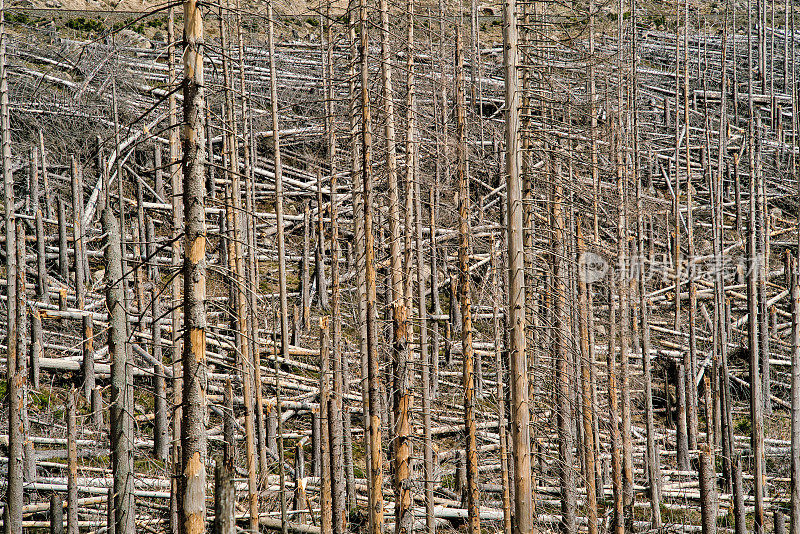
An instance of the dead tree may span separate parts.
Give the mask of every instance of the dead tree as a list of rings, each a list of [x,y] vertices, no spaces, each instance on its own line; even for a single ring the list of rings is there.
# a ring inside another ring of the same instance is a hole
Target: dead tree
[[[764,463],[763,448],[764,444],[761,389],[762,384],[759,371],[761,346],[759,340],[758,291],[758,277],[761,268],[757,254],[757,204],[756,200],[757,178],[755,135],[755,109],[753,102],[752,48],[749,44],[752,33],[752,19],[748,14],[748,80],[748,110],[749,114],[747,142],[749,180],[749,213],[747,229],[747,260],[748,347],[750,354],[750,387],[751,447],[753,455],[752,465],[754,481],[753,489],[755,502],[754,521],[755,532],[761,532],[764,525],[764,496],[763,485]]]
[[[411,371],[409,365],[408,332],[408,311],[406,306],[403,277],[403,265],[401,256],[400,211],[396,149],[395,122],[389,40],[389,13],[387,0],[380,0],[381,35],[381,78],[384,96],[386,159],[388,190],[391,296],[393,342],[392,347],[392,361],[394,428],[392,450],[394,454],[393,472],[396,499],[395,508],[396,523],[395,532],[399,533],[411,531],[413,522],[410,461],[411,457],[411,426],[410,421],[411,399]]]
[[[169,44],[167,51],[169,95],[168,99],[169,143],[169,162],[168,166],[171,190],[172,226],[171,266],[177,274],[172,279],[170,291],[171,301],[171,348],[173,379],[172,383],[173,427],[173,441],[171,457],[173,472],[171,487],[170,512],[170,525],[173,533],[180,531],[180,514],[178,508],[179,494],[181,490],[181,480],[182,452],[179,438],[182,434],[183,404],[183,370],[181,356],[183,352],[182,345],[181,287],[182,289],[181,266],[183,254],[180,236],[183,232],[183,204],[181,167],[179,160],[179,131],[177,119],[177,101],[175,90],[178,84],[176,73],[177,56],[175,49],[174,7],[168,10],[167,33],[167,40]]]
[[[319,416],[320,424],[319,431],[320,453],[319,457],[320,475],[320,522],[322,534],[332,534],[332,513],[330,435],[328,419],[329,418],[330,378],[330,319],[327,315],[320,318],[320,319],[320,355]]]
[[[70,390],[68,399],[67,418],[67,444],[68,466],[67,489],[67,509],[68,513],[67,534],[79,534],[78,515],[77,462],[77,438],[76,403],[76,395],[74,390]],[[22,522],[20,519],[19,525],[21,533]]]
[[[169,456],[169,439],[167,397],[165,371],[162,356],[162,336],[160,319],[161,313],[161,302],[159,289],[153,283],[150,287],[151,317],[152,315],[151,332],[153,342],[152,347],[152,354],[154,362],[153,376],[154,390],[154,457],[166,463]]]
[[[718,506],[716,488],[716,474],[710,451],[704,445],[704,450],[699,452],[699,474],[700,498],[702,521],[702,534],[714,534],[718,531],[716,523]]]
[[[349,479],[345,469],[345,419],[350,417],[342,411],[346,409],[344,400],[346,361],[342,353],[342,328],[339,259],[340,252],[339,235],[336,153],[336,137],[333,108],[334,98],[334,87],[333,70],[334,66],[331,3],[327,3],[325,21],[323,25],[325,49],[323,55],[323,87],[325,94],[325,109],[326,157],[329,169],[330,206],[329,210],[331,222],[330,230],[331,280],[332,342],[331,349],[333,368],[333,392],[329,404],[329,430],[331,461],[332,525],[334,534],[343,534],[347,528],[347,489]]]
[[[511,400],[512,435],[514,466],[514,522],[517,534],[532,534],[535,509],[531,472],[528,388],[526,361],[525,306],[525,286],[523,236],[523,212],[521,180],[519,175],[521,159],[519,147],[519,133],[518,48],[516,0],[510,0],[504,3],[503,14],[503,27],[506,119],[505,123],[506,167],[508,266],[508,293],[509,361]]]
[[[792,327],[791,402],[791,483],[790,531],[793,534],[800,532],[800,288],[798,284],[797,262],[791,262]]]
[[[71,180],[73,204],[73,256],[75,271],[75,280],[76,306],[78,310],[83,310],[85,306],[86,286],[86,274],[84,270],[84,238],[83,223],[81,214],[82,210],[81,196],[82,183],[81,174],[74,156],[71,156]],[[83,394],[86,399],[90,399],[91,393],[95,386],[93,347],[93,329],[91,317],[84,315],[82,319],[83,337],[82,347],[83,355],[82,367],[83,375]]]
[[[23,442],[21,408],[23,390],[22,377],[17,374],[18,361],[17,346],[17,326],[16,305],[17,299],[16,282],[17,278],[16,225],[14,193],[14,180],[12,172],[11,151],[11,137],[6,57],[8,36],[5,30],[4,3],[0,0],[0,123],[2,148],[4,193],[6,274],[7,376],[9,384],[9,415],[8,476],[6,504],[8,523],[5,531],[9,534],[22,534],[23,478]]]
[[[232,473],[224,461],[217,461],[215,468],[215,476],[214,485],[215,503],[214,534],[235,534],[235,523],[234,514],[236,505]]]
[[[561,494],[561,531],[566,534],[577,534],[576,493],[573,466],[574,461],[573,452],[574,439],[571,420],[570,395],[571,382],[573,378],[568,351],[568,341],[566,337],[570,329],[567,318],[566,297],[567,290],[565,260],[565,220],[563,210],[563,190],[560,161],[555,159],[554,182],[551,186],[551,253],[553,288],[553,305],[554,323],[553,327],[554,345],[552,349],[556,375],[556,410],[559,446],[559,482]]]
[[[461,24],[456,24],[456,106],[458,175],[459,251],[458,258],[461,319],[461,337],[462,345],[465,431],[466,442],[468,531],[473,534],[480,533],[478,474],[478,459],[475,414],[475,374],[469,264],[470,204],[467,170],[466,121],[465,110],[463,46]]]
[[[180,534],[202,534],[205,530],[206,502],[206,475],[207,451],[205,394],[206,388],[206,313],[205,309],[206,279],[205,170],[205,148],[203,123],[204,109],[203,42],[203,23],[200,8],[195,0],[185,0],[184,5],[184,72],[183,89],[184,125],[182,142],[183,148],[183,170],[185,253],[183,270],[184,282],[184,331],[182,360],[183,374],[182,422],[181,429],[182,467],[178,502]]]
[[[115,533],[120,534],[130,534],[134,533],[133,466],[132,448],[133,444],[133,367],[128,355],[126,315],[125,317],[121,239],[119,226],[110,206],[106,206],[102,216],[103,227],[106,235],[105,257],[106,263],[106,300],[109,313],[110,324],[108,336],[109,352],[112,361],[111,416],[112,469],[114,480],[114,511]]]
[[[582,412],[584,460],[584,473],[586,493],[586,503],[588,530],[589,534],[598,534],[597,513],[597,494],[595,484],[595,467],[593,421],[594,416],[591,395],[591,367],[593,363],[590,358],[589,343],[590,336],[589,329],[589,311],[587,291],[587,266],[584,255],[585,251],[582,226],[584,221],[580,216],[576,222],[576,242],[577,264],[580,270],[577,278],[578,301],[579,308],[578,312],[580,339],[581,379],[583,407]]]
[[[372,138],[370,109],[368,54],[369,48],[367,10],[366,0],[359,0],[359,26],[360,36],[358,47],[360,63],[362,136],[361,159],[364,250],[365,274],[365,292],[363,296],[365,302],[366,358],[368,395],[368,442],[369,464],[368,474],[369,504],[369,530],[374,534],[381,534],[383,530],[383,496],[382,483],[383,473],[381,441],[380,388],[381,383],[377,350],[376,305],[377,297],[373,224]]]

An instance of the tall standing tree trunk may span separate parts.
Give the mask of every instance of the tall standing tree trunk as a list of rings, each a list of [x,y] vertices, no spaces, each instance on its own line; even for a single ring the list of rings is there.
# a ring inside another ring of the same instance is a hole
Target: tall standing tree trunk
[[[791,474],[790,503],[790,533],[795,534],[800,533],[800,288],[798,284],[797,261],[792,261],[791,276],[792,318],[792,347],[791,380],[791,462],[790,470]]]
[[[699,452],[699,478],[701,509],[701,520],[702,534],[717,534],[717,523],[716,525],[718,507],[716,487],[716,473],[710,452],[705,445],[703,450]]]
[[[173,474],[171,485],[170,510],[170,524],[172,534],[177,534],[181,531],[178,507],[178,496],[181,490],[181,467],[182,463],[181,442],[179,438],[182,434],[182,392],[183,388],[181,355],[182,351],[181,289],[182,283],[180,272],[182,254],[181,237],[183,230],[183,217],[182,170],[179,160],[179,126],[177,120],[177,100],[174,89],[177,85],[176,68],[174,8],[170,8],[168,13],[167,30],[167,40],[169,44],[167,53],[170,94],[168,98],[169,132],[169,161],[168,166],[170,178],[172,213],[172,228],[171,265],[176,273],[172,278],[170,291],[171,303],[171,354],[173,375],[172,386],[173,426],[171,459]],[[106,187],[107,195],[110,188]]]
[[[372,139],[370,109],[368,55],[369,48],[367,10],[366,0],[359,0],[359,29],[360,37],[358,47],[360,61],[362,138],[361,159],[364,247],[365,275],[365,294],[366,358],[368,393],[368,437],[369,467],[368,474],[369,510],[369,529],[372,534],[383,534],[383,498],[382,481],[383,473],[381,441],[380,390],[381,383],[377,347],[376,309],[377,291],[376,285],[373,216]]]
[[[320,509],[320,525],[322,534],[332,534],[332,499],[331,490],[332,486],[331,477],[330,435],[328,418],[330,417],[329,409],[330,389],[330,316],[322,316],[320,320],[320,385],[319,389],[320,421]]]
[[[166,463],[169,455],[169,439],[167,399],[164,364],[162,358],[162,336],[160,318],[162,310],[159,289],[152,283],[150,289],[151,314],[152,318],[151,331],[153,341],[152,350],[154,365],[153,371],[154,393],[154,427],[153,431],[154,439],[154,458]]]
[[[281,348],[281,355],[284,361],[289,361],[288,299],[286,288],[286,270],[284,237],[282,171],[278,109],[277,80],[275,54],[273,4],[271,0],[268,3],[268,44],[269,52],[271,121],[273,134],[273,151],[275,175],[276,199],[276,221],[278,228],[277,233],[278,241],[280,318]],[[279,436],[279,463],[281,484],[280,507],[282,530],[286,534],[287,514],[287,506],[284,488],[283,456],[282,451],[282,436]],[[276,374],[279,367],[277,360],[275,364]],[[280,413],[278,414],[280,426]],[[280,405],[278,401],[278,407],[280,411]]]
[[[747,229],[747,260],[748,347],[750,354],[750,390],[751,446],[753,457],[752,467],[754,480],[753,488],[755,504],[754,519],[754,529],[756,534],[760,534],[764,527],[764,500],[763,481],[764,465],[763,447],[764,441],[763,430],[761,388],[762,384],[759,369],[760,361],[759,322],[757,298],[758,294],[759,259],[757,255],[757,209],[756,196],[758,170],[756,166],[755,151],[755,108],[753,102],[753,64],[751,40],[752,32],[752,20],[748,2],[748,110],[749,114],[747,143],[749,180],[749,215]]]
[[[616,319],[614,299],[614,278],[613,273],[609,277],[609,291],[608,295],[609,313],[608,345],[607,358],[607,382],[609,402],[609,422],[611,438],[611,452],[613,503],[613,534],[624,534],[622,482],[621,440],[619,428],[619,401],[617,383],[616,356]]]
[[[84,270],[84,234],[81,214],[82,210],[81,199],[82,178],[75,158],[71,155],[71,181],[73,204],[73,249],[75,273],[76,307],[82,311],[85,307],[86,283],[86,274]],[[84,398],[90,399],[91,393],[95,386],[93,347],[93,331],[91,316],[82,316],[82,356],[83,390]]]
[[[396,153],[395,122],[393,97],[388,2],[380,0],[381,29],[381,75],[384,97],[386,156],[388,190],[391,292],[391,299],[393,342],[392,348],[393,366],[393,406],[395,425],[392,432],[395,438],[392,448],[394,455],[394,484],[396,499],[395,507],[396,523],[395,532],[399,534],[411,531],[413,520],[410,480],[411,441],[410,414],[411,403],[409,354],[408,349],[408,312],[406,307],[401,252],[400,217]]]
[[[692,196],[691,150],[690,137],[691,130],[690,126],[689,63],[689,1],[684,1],[683,64],[683,120],[685,129],[684,160],[686,179],[687,225],[687,278],[690,300],[688,318],[688,325],[690,340],[688,351],[683,351],[683,364],[684,372],[686,435],[689,449],[693,450],[697,449],[697,421],[695,384],[693,374],[696,346],[696,333],[694,329],[696,314],[696,286],[693,277],[694,231],[693,227]],[[679,275],[676,283],[681,284]],[[676,158],[676,166],[680,164]],[[680,330],[680,324],[675,330]]]
[[[619,78],[617,89],[617,118],[615,155],[618,209],[617,228],[618,292],[620,312],[620,365],[622,412],[623,486],[623,500],[626,529],[633,530],[633,508],[634,504],[633,481],[633,463],[631,427],[631,406],[629,376],[629,342],[630,314],[629,301],[630,281],[627,268],[629,250],[626,195],[627,191],[626,157],[627,147],[625,136],[626,113],[625,86],[624,36],[623,17],[618,17],[617,69]],[[624,0],[619,0],[618,13],[624,13]]]
[[[466,456],[468,531],[472,534],[480,534],[479,499],[478,458],[475,414],[475,383],[472,315],[471,306],[471,288],[469,267],[470,203],[467,170],[466,117],[462,32],[460,20],[456,24],[456,102],[458,177],[459,249],[458,259],[459,267],[459,288],[460,294],[462,355],[463,363],[464,413],[466,445]]]
[[[578,313],[580,336],[580,356],[582,380],[582,397],[583,401],[582,420],[584,435],[583,441],[585,462],[584,471],[586,494],[586,509],[589,534],[598,534],[597,513],[597,497],[595,483],[595,469],[593,421],[594,415],[591,394],[591,368],[594,364],[590,358],[589,343],[590,336],[589,329],[589,311],[587,291],[587,275],[585,257],[585,249],[582,226],[584,222],[580,216],[576,222],[576,243],[577,263],[579,270],[577,280],[578,302],[579,309]]]
[[[74,389],[68,392],[67,419],[67,466],[68,470],[67,481],[67,507],[68,513],[67,534],[79,534],[78,513],[77,466],[77,434],[76,405],[77,401]],[[21,518],[18,524],[19,532],[22,532],[22,522]]]
[[[518,82],[518,48],[516,0],[507,0],[503,8],[503,26],[506,122],[505,120],[507,214],[508,266],[508,291],[509,363],[511,399],[512,443],[514,470],[514,534],[532,534],[535,509],[531,471],[530,436],[530,412],[528,398],[525,321],[525,287],[523,233],[523,214],[522,191],[520,175],[519,124],[520,116]]]
[[[184,234],[184,329],[182,364],[183,370],[183,391],[181,441],[182,455],[181,482],[178,502],[180,534],[201,534],[205,532],[207,443],[206,430],[206,286],[205,151],[203,120],[204,112],[204,87],[203,64],[204,40],[202,14],[196,0],[185,0],[184,5],[184,76],[183,85],[184,109],[183,148]]]
[[[574,379],[569,359],[567,334],[569,330],[566,305],[565,238],[565,221],[563,211],[563,187],[560,174],[560,162],[557,158],[555,162],[555,181],[551,187],[551,225],[552,229],[551,250],[553,277],[553,308],[554,320],[553,329],[554,341],[553,354],[556,370],[556,408],[559,445],[559,479],[561,495],[561,517],[560,530],[565,534],[576,534],[578,530],[576,512],[576,492],[574,476],[573,437],[570,397],[571,384]]]
[[[16,221],[14,205],[14,180],[12,172],[11,151],[11,137],[6,57],[8,36],[5,30],[4,1],[0,0],[0,120],[4,192],[6,277],[6,295],[7,369],[9,413],[9,434],[6,506],[8,523],[5,527],[6,534],[22,534],[23,478],[23,442],[21,412],[22,390],[21,376],[17,374],[17,323],[16,306],[12,304],[17,302],[16,280],[17,276],[16,231]]]
[[[128,354],[126,314],[124,306],[124,277],[120,230],[118,223],[108,204],[102,215],[103,228],[106,235],[105,251],[106,271],[106,300],[109,313],[109,329],[108,340],[112,379],[111,392],[111,439],[114,500],[113,498],[115,534],[133,534],[135,513],[133,496],[134,482],[132,446],[133,442],[133,367]]]
[[[339,263],[339,234],[335,126],[333,121],[334,115],[333,38],[331,10],[331,2],[326,5],[326,15],[323,27],[325,34],[325,49],[323,57],[323,83],[325,94],[325,120],[327,160],[329,173],[330,207],[331,229],[330,233],[331,261],[331,308],[333,324],[332,332],[333,394],[330,400],[330,418],[332,505],[333,530],[335,534],[343,534],[347,527],[347,476],[345,470],[344,419],[350,415],[346,412],[344,396],[345,386],[344,378],[346,361],[342,353],[342,326]]]

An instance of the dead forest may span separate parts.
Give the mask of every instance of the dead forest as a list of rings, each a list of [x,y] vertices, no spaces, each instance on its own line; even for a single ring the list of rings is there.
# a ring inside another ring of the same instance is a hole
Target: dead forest
[[[797,4],[788,0],[580,0],[505,0],[497,4],[447,0],[320,1],[305,16],[290,15],[284,4],[189,0],[149,6],[139,13],[50,9],[0,0],[0,122],[3,192],[0,244],[0,397],[0,503],[4,533],[188,534],[278,531],[299,534],[448,532],[517,534],[671,532],[800,534],[800,168]]]

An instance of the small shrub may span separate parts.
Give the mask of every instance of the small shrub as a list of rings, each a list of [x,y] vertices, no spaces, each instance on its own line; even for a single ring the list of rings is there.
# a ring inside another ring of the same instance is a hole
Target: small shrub
[[[77,31],[90,32],[103,32],[104,26],[101,21],[83,17],[78,17],[70,20],[66,23],[66,27]]]

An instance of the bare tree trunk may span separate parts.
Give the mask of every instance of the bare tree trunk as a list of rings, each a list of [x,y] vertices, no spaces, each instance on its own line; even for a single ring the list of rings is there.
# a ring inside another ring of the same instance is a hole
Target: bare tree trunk
[[[717,529],[716,521],[718,506],[716,490],[716,474],[709,451],[706,447],[705,450],[699,452],[699,476],[701,511],[702,534],[717,534]]]
[[[183,230],[183,220],[182,169],[179,162],[179,132],[177,120],[177,100],[174,90],[177,85],[176,68],[177,60],[175,50],[174,7],[168,10],[167,39],[169,44],[167,52],[168,74],[170,93],[168,100],[169,128],[169,162],[168,166],[170,177],[172,213],[172,230],[171,265],[177,274],[172,278],[170,295],[172,311],[171,318],[171,350],[173,375],[172,388],[173,423],[171,460],[173,472],[171,487],[170,512],[171,534],[180,534],[180,516],[178,508],[178,496],[181,490],[181,475],[182,455],[180,437],[182,433],[182,393],[183,387],[181,354],[182,350],[181,290],[182,284],[180,270],[182,254],[181,237]]]
[[[61,196],[57,196],[57,203],[58,207],[57,212],[58,224],[59,246],[59,273],[64,284],[69,284],[69,268],[68,261],[67,238],[66,216],[65,209],[65,203]]]
[[[413,186],[414,192],[417,286],[417,309],[419,325],[420,360],[422,379],[423,452],[424,464],[424,497],[426,508],[426,525],[428,534],[435,534],[436,524],[434,514],[434,454],[431,430],[431,360],[439,355],[432,355],[428,349],[427,295],[425,282],[423,250],[424,244],[422,226],[423,215],[420,183],[421,177],[415,174],[412,185],[407,179],[407,186]],[[413,33],[413,2],[409,0],[408,5],[409,27],[409,33]],[[417,140],[412,135],[407,151],[417,152]],[[436,276],[432,271],[431,276]]]
[[[277,239],[279,262],[279,290],[280,312],[281,355],[285,362],[289,358],[288,304],[286,288],[286,269],[284,236],[282,171],[278,109],[277,79],[275,60],[273,4],[271,0],[268,3],[268,43],[269,53],[271,121],[273,133],[273,151],[275,175]],[[283,469],[283,439],[282,434],[279,438],[279,471],[281,483],[280,500],[281,523],[284,534],[287,532],[287,524],[285,486],[285,475]],[[276,359],[275,363],[277,392],[278,423],[280,428],[280,391],[277,377],[279,366]],[[259,394],[257,399],[260,404],[260,388],[256,388]],[[256,379],[260,380],[260,369],[256,369],[258,374]]]
[[[439,286],[438,253],[436,239],[437,187],[437,183],[432,183],[430,190],[430,210],[429,225],[431,280],[431,312],[435,315],[442,315],[439,292]],[[440,355],[440,333],[438,320],[434,320],[431,326],[432,341],[431,354],[431,383],[430,392],[431,398],[436,398],[438,390]],[[441,171],[437,156],[437,174]],[[437,143],[437,153],[439,152]]]
[[[611,428],[611,452],[613,501],[613,534],[624,534],[622,481],[621,440],[619,429],[619,402],[617,389],[616,352],[616,322],[614,300],[614,281],[612,273],[609,282],[609,318],[607,364],[607,378],[609,402],[609,424]]]
[[[31,347],[29,379],[34,390],[38,390],[40,386],[40,360],[44,355],[44,347],[43,332],[41,316],[39,309],[35,307],[30,307],[31,323]]]
[[[84,270],[84,234],[81,214],[82,208],[80,191],[82,187],[82,180],[75,157],[71,155],[71,180],[73,204],[73,249],[75,273],[76,307],[80,310],[85,309],[86,277]],[[95,385],[93,350],[93,330],[90,317],[84,316],[82,320],[83,328],[82,334],[83,338],[82,345],[83,359],[82,363],[83,381],[83,395],[88,400]]]
[[[374,534],[382,534],[383,528],[382,454],[381,447],[380,394],[380,376],[377,347],[378,343],[376,325],[376,295],[375,260],[372,205],[373,197],[373,188],[371,168],[372,162],[372,140],[369,91],[367,5],[365,0],[359,0],[360,38],[358,46],[360,62],[362,126],[361,169],[363,180],[363,213],[365,273],[365,298],[366,353],[368,392],[368,441],[369,463],[368,478],[369,498],[369,531]]]
[[[370,447],[368,436],[370,420],[369,415],[368,358],[366,307],[367,295],[365,255],[363,176],[360,166],[362,159],[360,149],[364,140],[358,141],[360,115],[365,103],[364,96],[368,105],[368,96],[357,90],[356,64],[360,64],[362,71],[366,68],[365,63],[368,59],[368,48],[361,49],[362,41],[356,30],[363,27],[361,16],[366,17],[366,12],[361,13],[362,6],[360,0],[348,0],[348,26],[349,54],[348,81],[351,173],[351,197],[353,206],[352,231],[354,238],[356,285],[357,329],[359,346],[361,373],[361,390],[363,417],[363,426],[365,438],[365,463],[367,480],[371,480]],[[355,493],[348,493],[351,509],[356,505]],[[368,77],[368,73],[362,72],[361,81]]]
[[[320,482],[321,534],[328,534],[332,533],[332,494],[330,442],[329,414],[330,383],[330,324],[328,316],[322,316],[320,320],[320,380],[319,395],[320,417],[320,431],[319,435],[320,441]]]
[[[677,377],[676,380],[676,412],[677,424],[676,443],[677,463],[679,469],[685,471],[689,469],[689,450],[688,439],[687,416],[686,369],[685,364],[682,360],[674,362]]]
[[[457,21],[456,28],[456,102],[458,173],[459,249],[458,259],[459,265],[459,288],[460,294],[462,355],[463,363],[464,409],[466,443],[467,500],[468,518],[468,533],[480,534],[478,461],[475,413],[475,383],[473,337],[469,264],[470,204],[467,169],[466,139],[463,49],[461,24]]]
[[[586,495],[586,509],[589,534],[598,534],[597,513],[597,496],[595,484],[595,467],[593,421],[594,415],[591,394],[591,368],[593,364],[589,349],[589,312],[587,292],[587,277],[585,257],[585,249],[582,230],[583,220],[580,216],[576,222],[576,259],[579,270],[577,280],[578,302],[579,308],[578,313],[580,336],[580,356],[582,379],[582,396],[583,402],[582,419],[584,434],[583,444],[585,461],[584,472]]]
[[[492,279],[492,301],[493,329],[495,348],[495,362],[498,420],[498,430],[500,441],[500,461],[501,469],[503,517],[503,534],[512,534],[512,517],[508,457],[507,428],[505,408],[505,393],[504,389],[505,375],[502,360],[503,356],[502,343],[502,330],[500,314],[500,282],[498,274],[498,243],[494,242],[490,254],[490,260]]]
[[[555,160],[555,182],[551,187],[551,222],[552,228],[551,251],[554,293],[553,302],[553,312],[554,316],[553,333],[555,337],[553,351],[556,369],[556,393],[559,448],[559,477],[561,496],[561,508],[562,518],[559,529],[565,534],[577,534],[576,499],[576,492],[574,476],[573,437],[570,401],[570,389],[573,378],[568,355],[567,334],[569,328],[566,312],[566,280],[564,260],[565,252],[564,234],[565,230],[565,223],[562,205],[563,201],[563,186],[560,181],[560,161]]]
[[[748,345],[750,356],[750,391],[751,447],[753,455],[752,465],[754,481],[753,489],[755,502],[754,527],[756,534],[763,532],[764,520],[764,503],[763,478],[764,468],[763,445],[763,422],[762,418],[763,406],[761,395],[761,382],[759,370],[760,361],[759,322],[757,299],[758,293],[757,283],[760,267],[757,255],[757,205],[756,201],[757,173],[755,154],[755,109],[753,103],[752,47],[749,46],[752,33],[752,20],[748,11],[748,84],[748,110],[749,114],[747,143],[749,178],[749,215],[747,235],[747,261]]]
[[[733,478],[733,509],[735,524],[735,534],[744,534],[748,531],[746,521],[746,513],[744,501],[744,486],[742,474],[741,453],[735,453],[732,460]]]
[[[44,229],[43,217],[41,209],[37,209],[35,213],[35,227],[37,244],[37,248],[36,291],[36,298],[41,302],[46,303],[50,303],[49,294],[49,280],[46,263],[46,235]]]
[[[503,27],[506,119],[505,123],[507,212],[508,268],[508,292],[509,362],[511,399],[512,445],[514,464],[514,522],[515,534],[532,534],[535,509],[531,469],[527,366],[526,360],[524,251],[523,246],[523,217],[522,190],[520,177],[519,124],[518,59],[518,44],[515,0],[508,0],[503,7]]]
[[[791,401],[791,481],[790,491],[791,495],[790,518],[790,533],[795,534],[800,533],[800,288],[798,284],[797,264],[796,260],[791,262],[792,330]]]
[[[64,534],[63,509],[63,501],[57,494],[53,493],[50,497],[50,523],[49,534]]]
[[[685,138],[685,156],[687,219],[687,274],[690,299],[688,318],[688,326],[690,339],[689,351],[684,351],[684,361],[685,379],[687,436],[689,449],[696,450],[698,426],[697,417],[697,400],[694,371],[696,359],[696,334],[695,330],[696,308],[696,285],[694,279],[694,269],[693,264],[694,254],[693,201],[693,191],[691,167],[690,118],[689,53],[689,2],[684,1],[684,44],[683,48],[684,62],[683,91],[683,103],[684,125],[686,129]],[[680,285],[680,276],[677,281]]]
[[[109,311],[110,325],[108,339],[112,370],[111,405],[111,432],[112,466],[114,478],[114,521],[117,534],[134,534],[133,465],[132,447],[133,443],[133,370],[127,347],[127,329],[123,295],[124,287],[120,230],[116,219],[107,205],[102,215],[103,228],[106,235],[105,257],[106,261],[106,300]]]
[[[22,534],[23,478],[23,442],[21,412],[21,407],[23,388],[22,377],[17,374],[18,361],[17,344],[17,320],[16,309],[17,293],[16,289],[17,271],[15,203],[14,198],[14,179],[12,174],[11,149],[11,137],[7,69],[7,34],[5,30],[4,2],[0,0],[0,130],[2,146],[5,218],[6,289],[7,303],[6,309],[7,341],[7,377],[9,388],[9,433],[6,507],[8,522],[5,528],[7,534]]]
[[[160,292],[153,282],[150,287],[151,313],[152,318],[151,331],[153,343],[152,348],[154,363],[153,375],[154,389],[154,427],[153,431],[154,441],[154,457],[166,463],[169,456],[169,439],[167,398],[165,372],[162,359],[161,328],[160,318],[161,314]]]
[[[310,204],[308,199],[303,199],[303,215],[304,219],[303,234],[303,254],[301,262],[301,267],[300,284],[303,331],[307,334],[310,328],[310,300],[311,302],[309,267],[311,222],[310,219]]]
[[[214,534],[235,534],[235,521],[234,516],[236,500],[235,501],[234,487],[232,473],[224,461],[218,460],[215,467],[215,486],[214,490],[215,504]]]
[[[205,393],[206,389],[206,313],[205,309],[206,289],[206,257],[205,192],[205,149],[203,124],[204,106],[203,45],[204,40],[202,16],[196,0],[185,0],[184,5],[184,70],[183,93],[184,101],[183,160],[185,256],[183,269],[184,281],[184,294],[183,385],[181,440],[182,465],[180,490],[178,502],[180,534],[202,534],[205,530],[206,502],[206,473],[207,453]]]
[[[34,482],[36,478],[36,463],[33,442],[30,438],[30,424],[28,416],[28,350],[27,346],[29,341],[27,320],[28,314],[28,305],[26,280],[27,276],[26,247],[27,236],[23,219],[16,218],[16,238],[17,274],[16,286],[17,294],[17,351],[18,357],[15,372],[16,376],[14,380],[19,380],[19,400],[17,404],[20,414],[24,458],[23,463],[23,479],[27,482]]]
[[[76,395],[74,390],[69,391],[67,414],[67,443],[68,465],[67,490],[67,509],[68,513],[67,534],[79,534],[78,517],[77,476],[77,441],[76,436],[77,432],[76,413]],[[21,518],[18,524],[20,533],[22,530],[22,522]]]

